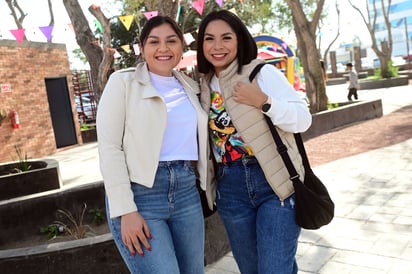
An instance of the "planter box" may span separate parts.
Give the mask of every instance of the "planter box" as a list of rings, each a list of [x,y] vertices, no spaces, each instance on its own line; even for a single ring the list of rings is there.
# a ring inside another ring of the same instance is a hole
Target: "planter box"
[[[361,90],[366,89],[373,89],[386,88],[398,86],[408,85],[408,80],[411,76],[403,72],[399,72],[400,76],[392,78],[384,79],[379,79],[369,80],[363,79],[361,78],[365,78],[366,74],[361,74],[359,77],[360,81],[359,82]],[[347,83],[348,79],[347,75],[346,77],[333,78],[329,78],[327,81],[327,86],[343,84]]]
[[[320,135],[336,128],[350,124],[356,122],[380,117],[383,115],[382,102],[380,98],[376,100],[366,101],[362,101],[351,103],[343,103],[344,105],[337,108],[316,113],[312,115],[312,124],[310,128],[305,132],[301,134],[303,139],[306,140]]]
[[[46,160],[30,161],[31,169],[27,171],[19,173],[13,173],[9,174],[9,170],[13,171],[13,169],[17,167],[17,163],[11,163],[0,165],[0,201],[23,196],[61,188],[61,183],[57,161],[52,159],[44,159]]]
[[[55,214],[58,209],[66,209],[72,212],[77,212],[78,207],[86,203],[88,208],[97,208],[105,210],[105,194],[103,182],[99,182],[33,198],[7,203],[0,203],[0,220],[9,220],[0,224],[0,270],[5,273],[21,274],[30,273],[99,273],[103,274],[120,273],[129,273],[116,248],[110,233],[95,236],[79,240],[68,241],[15,249],[4,249],[1,244],[29,238],[39,234],[39,228],[51,223],[56,219]],[[205,218],[205,265],[213,263],[224,256],[230,249],[229,243],[225,230],[218,214]],[[87,213],[84,221],[87,225],[93,220]]]
[[[96,142],[97,140],[97,135],[96,130],[94,127],[93,129],[81,130],[81,134],[82,140],[83,143]]]
[[[409,81],[408,76],[399,76],[397,77],[385,79],[367,80],[365,80],[359,81],[361,91],[363,89],[373,89],[386,88],[398,86],[408,85]]]

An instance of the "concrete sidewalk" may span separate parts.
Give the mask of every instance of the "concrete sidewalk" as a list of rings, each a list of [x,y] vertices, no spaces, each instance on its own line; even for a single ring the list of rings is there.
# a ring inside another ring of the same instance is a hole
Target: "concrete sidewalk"
[[[334,220],[327,226],[315,231],[303,230],[300,236],[297,257],[300,273],[355,273],[360,274],[397,273],[411,273],[412,263],[412,138],[403,143],[342,159],[314,168],[315,172],[327,186],[336,205],[335,216]],[[240,273],[230,252],[222,259],[206,268],[206,274],[219,274]]]
[[[344,158],[315,167],[315,172],[327,186],[336,205],[335,219],[327,226],[315,231],[303,230],[299,242],[297,257],[300,273],[357,273],[361,274],[374,273],[411,273],[412,265],[412,136],[408,140],[391,146]],[[97,143],[91,143],[61,151],[50,157],[58,160],[64,189],[102,180],[98,166]],[[384,115],[407,105],[412,105],[412,86],[406,86],[375,90],[360,90],[359,95],[360,100],[382,98]],[[240,273],[232,256],[228,254],[217,262],[206,267],[206,274],[219,274]],[[336,86],[327,86],[328,98],[333,102],[346,101],[346,84]],[[405,126],[411,126],[411,118],[405,120]]]
[[[412,265],[412,135],[408,140],[394,145],[344,158],[315,167],[314,171],[327,186],[336,205],[334,220],[327,226],[315,231],[303,230],[300,237],[297,255],[297,260],[299,267],[299,273],[333,273],[346,274],[411,273]],[[358,91],[360,100],[371,99],[382,99],[383,110],[384,116],[408,105],[412,105],[412,89],[410,85],[385,89],[369,90],[362,90]],[[240,273],[231,253],[217,262],[206,267],[206,274],[219,274]],[[327,94],[331,102],[342,102],[346,101],[347,90],[345,85],[327,86]],[[412,126],[412,117],[405,117],[405,126]]]

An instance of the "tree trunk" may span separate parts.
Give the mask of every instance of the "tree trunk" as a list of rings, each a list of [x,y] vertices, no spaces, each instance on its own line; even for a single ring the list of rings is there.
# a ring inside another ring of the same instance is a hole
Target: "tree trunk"
[[[95,87],[96,93],[95,91],[96,98],[96,102],[99,102],[101,95],[106,84],[108,79],[109,72],[112,66],[114,59],[113,54],[114,56],[114,51],[111,47],[111,41],[110,22],[102,12],[100,7],[95,5],[91,5],[88,10],[95,16],[102,26],[103,32],[103,58],[100,63],[98,72],[98,76]]]
[[[17,1],[18,0],[11,1],[13,0],[6,0],[6,2],[11,12],[11,14],[16,24],[18,30],[19,29],[23,29],[23,22],[26,16],[26,15],[19,5]],[[20,16],[21,17],[17,17],[16,9],[19,12]],[[26,35],[25,37],[24,35],[23,40],[27,40]]]
[[[49,9],[50,19],[49,26],[54,26],[55,22],[54,24],[54,15],[52,5],[52,1],[50,0],[48,0],[48,5]],[[50,37],[49,43],[52,43],[52,39],[54,38]]]
[[[85,55],[88,61],[90,66],[94,92],[97,103],[99,99],[103,89],[97,89],[99,76],[99,70],[101,62],[103,58],[103,51],[94,35],[89,26],[89,24],[77,0],[62,0],[71,21],[75,34],[77,43]]]
[[[314,14],[312,21],[308,21],[303,11],[303,8],[298,0],[285,0],[292,11],[293,23],[297,40],[297,45],[299,50],[305,78],[306,92],[310,102],[310,109],[313,114],[320,111],[327,110],[328,99],[326,93],[325,81],[320,63],[321,56],[316,46],[316,31],[319,20],[320,14],[323,8],[324,0],[319,0],[317,9]]]
[[[365,0],[365,4],[367,8],[367,15],[364,15],[359,8],[352,4],[351,0],[348,0],[349,4],[360,14],[367,28],[371,38],[372,44],[372,48],[380,61],[380,65],[381,73],[382,78],[388,78],[392,75],[389,72],[389,60],[391,60],[393,43],[392,39],[391,26],[389,19],[389,16],[391,8],[391,0],[386,1],[387,3],[383,0],[381,0],[381,7],[379,10],[376,5],[376,1],[374,0],[370,3],[366,0]],[[375,34],[376,29],[378,12],[383,16],[388,36],[388,42],[381,43],[381,50],[379,49],[377,40]],[[369,4],[372,6],[372,11],[370,12]]]

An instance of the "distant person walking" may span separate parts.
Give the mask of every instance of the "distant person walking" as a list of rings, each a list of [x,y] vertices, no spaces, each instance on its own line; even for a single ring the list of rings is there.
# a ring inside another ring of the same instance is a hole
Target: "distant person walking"
[[[349,72],[349,80],[348,93],[347,97],[349,101],[352,101],[352,96],[354,96],[355,100],[358,100],[358,96],[357,91],[359,88],[358,77],[357,73],[353,68],[353,64],[349,62],[349,63],[346,64],[347,71]]]

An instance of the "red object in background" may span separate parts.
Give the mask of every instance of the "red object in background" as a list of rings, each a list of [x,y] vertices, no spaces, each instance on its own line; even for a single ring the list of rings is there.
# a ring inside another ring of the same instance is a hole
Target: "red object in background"
[[[263,60],[269,60],[274,59],[287,58],[287,55],[283,53],[277,52],[270,50],[262,49],[258,49],[258,51],[257,58]]]
[[[10,117],[11,119],[12,128],[15,129],[19,129],[20,127],[20,123],[19,116],[17,112],[18,111],[11,111]]]
[[[402,57],[405,61],[412,61],[412,54],[409,54]]]

